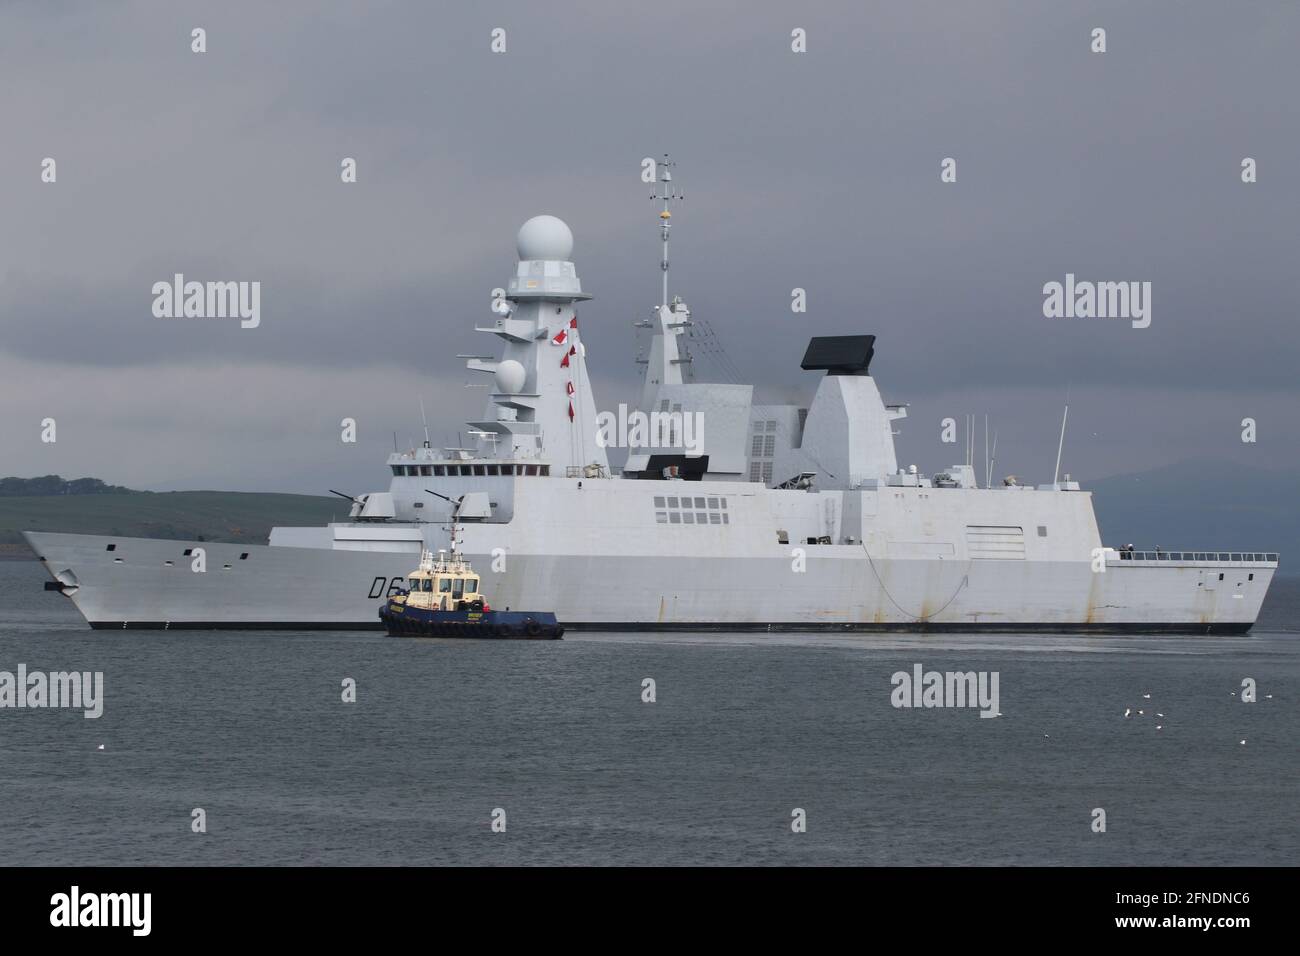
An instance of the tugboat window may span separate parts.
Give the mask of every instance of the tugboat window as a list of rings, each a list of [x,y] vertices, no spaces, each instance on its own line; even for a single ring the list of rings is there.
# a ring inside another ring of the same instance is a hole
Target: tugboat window
[[[464,580],[457,578],[454,582],[453,592],[452,593],[454,598],[459,598],[463,596]]]
[[[447,578],[442,578],[439,582],[439,591],[442,593],[449,593],[451,590],[451,581]]]
[[[472,594],[477,592],[478,583],[477,579],[467,579],[465,590],[467,594]]]
[[[424,579],[422,590],[425,592],[432,592],[433,588],[433,579]]]

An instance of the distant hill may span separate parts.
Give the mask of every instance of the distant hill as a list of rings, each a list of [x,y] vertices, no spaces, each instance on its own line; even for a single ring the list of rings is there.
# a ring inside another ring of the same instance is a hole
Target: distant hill
[[[128,494],[139,493],[120,486],[107,485],[103,481],[93,478],[85,478],[66,480],[56,474],[31,478],[7,477],[0,478],[0,497],[105,494]]]
[[[348,503],[337,498],[283,494],[194,491],[186,492],[143,492],[0,496],[0,557],[33,557],[18,532],[34,530],[164,538],[178,540],[265,543],[273,525],[321,525],[347,516]]]
[[[1271,551],[1280,553],[1282,575],[1300,572],[1300,474],[1244,468],[1220,462],[1195,461],[1136,474],[1113,477],[1083,484],[1092,493],[1104,543],[1115,546],[1132,543],[1140,550],[1158,547],[1167,550]]]

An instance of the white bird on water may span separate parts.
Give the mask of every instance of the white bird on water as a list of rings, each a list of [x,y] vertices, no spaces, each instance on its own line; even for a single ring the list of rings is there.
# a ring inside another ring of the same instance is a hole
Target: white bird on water
[[[1162,730],[1162,725],[1156,725],[1156,728],[1154,728],[1158,731]]]
[[[101,744],[97,746],[97,750],[101,751],[105,750],[105,745]]]
[[[1239,741],[1240,745],[1245,745],[1246,743],[1246,739],[1243,739]]]
[[[1163,713],[1161,713],[1157,712],[1156,716],[1162,718],[1164,717]]]
[[[1143,699],[1149,700],[1151,696],[1150,693],[1147,693],[1143,695]]]
[[[1125,718],[1129,718],[1131,713],[1131,708],[1126,708],[1124,715]]]

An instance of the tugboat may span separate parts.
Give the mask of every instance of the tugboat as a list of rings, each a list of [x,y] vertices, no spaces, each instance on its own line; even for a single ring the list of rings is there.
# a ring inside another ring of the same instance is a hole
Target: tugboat
[[[404,636],[516,639],[561,639],[564,630],[552,612],[493,611],[479,589],[480,579],[473,569],[454,547],[450,553],[440,550],[435,558],[432,552],[423,550],[419,567],[409,573],[409,589],[390,595],[378,613],[390,636]]]

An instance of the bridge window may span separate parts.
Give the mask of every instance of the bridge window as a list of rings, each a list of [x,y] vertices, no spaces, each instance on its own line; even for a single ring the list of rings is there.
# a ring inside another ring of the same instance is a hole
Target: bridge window
[[[435,465],[433,468],[433,476],[438,477],[444,477],[446,473],[446,467],[441,465]]]
[[[439,579],[439,591],[442,593],[449,593],[451,590],[451,579],[443,577]]]
[[[478,579],[467,579],[465,587],[465,592],[468,594],[472,594],[477,592],[478,584]]]
[[[420,584],[419,580],[415,578],[410,578],[410,591],[420,591]]]
[[[422,583],[422,590],[425,592],[433,592],[433,579],[424,579]]]
[[[465,580],[458,578],[454,579],[452,596],[455,598],[463,597]]]
[[[486,470],[488,476],[500,476],[500,466],[496,465],[488,465]]]
[[[657,523],[663,524],[668,522],[668,517],[666,511],[656,511],[656,519]]]

